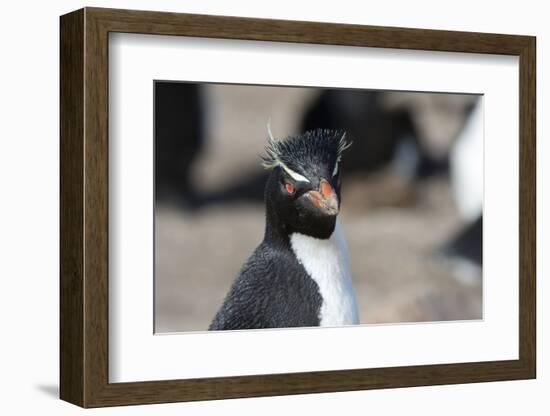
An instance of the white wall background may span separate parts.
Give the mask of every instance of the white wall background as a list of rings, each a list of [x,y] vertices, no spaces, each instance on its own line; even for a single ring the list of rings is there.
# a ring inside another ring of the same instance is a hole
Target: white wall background
[[[4,2],[0,17],[1,44],[0,81],[0,188],[2,192],[0,204],[0,314],[2,333],[0,348],[0,411],[4,414],[77,414],[83,410],[57,400],[58,372],[58,178],[59,170],[58,124],[59,53],[58,16],[83,6],[96,6],[303,20],[536,35],[538,44],[537,84],[538,104],[538,322],[539,344],[538,379],[534,381],[507,382],[296,396],[148,406],[87,411],[88,414],[175,414],[179,415],[242,414],[349,414],[411,414],[415,415],[514,414],[545,415],[550,409],[550,362],[546,358],[544,349],[548,339],[548,309],[544,304],[550,297],[544,278],[548,263],[543,256],[550,229],[542,214],[549,209],[549,192],[542,189],[550,171],[544,164],[550,163],[550,146],[543,139],[544,105],[550,98],[545,63],[550,55],[550,33],[545,2],[526,0],[520,2],[464,0],[452,2],[430,1],[389,1],[372,3],[349,0],[315,2],[279,0],[271,2],[236,0],[221,2],[212,0],[174,1],[162,0],[88,1],[53,0],[48,2]]]

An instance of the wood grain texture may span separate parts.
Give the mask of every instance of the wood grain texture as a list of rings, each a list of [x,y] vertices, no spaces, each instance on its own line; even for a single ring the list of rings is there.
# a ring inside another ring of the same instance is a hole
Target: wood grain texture
[[[520,359],[528,370],[532,378],[536,378],[536,41],[534,37],[523,50],[520,55],[520,101],[519,105],[520,123],[520,169],[519,192],[520,196],[519,217],[520,250],[519,267],[520,288],[519,293],[520,315],[519,319],[520,353]]]
[[[118,10],[114,9],[86,8],[87,13],[92,14],[94,19],[101,21],[104,28],[109,31],[116,32],[187,36],[213,38],[272,41],[369,47],[375,47],[497,54],[519,54],[529,41],[529,37],[525,36],[434,30],[342,24],[233,17],[223,16],[197,15],[161,12]]]
[[[84,160],[83,155],[84,111],[84,80],[83,76],[84,62],[84,12],[80,10],[61,19],[60,26],[60,201],[60,398],[79,405],[84,405],[83,379],[85,372],[83,356],[84,344],[84,320],[83,307],[84,301],[83,278],[84,233],[83,224],[83,201],[84,191],[83,182]]]
[[[535,197],[535,38],[524,36],[333,24],[91,8],[86,8],[61,17],[61,335],[61,397],[69,402],[88,407],[342,391],[533,378],[536,374],[535,295]],[[520,277],[520,339],[519,360],[352,370],[128,383],[108,383],[108,47],[108,32],[119,32],[216,38],[429,50],[438,51],[517,55],[520,59]]]
[[[85,316],[85,358],[86,370],[84,381],[85,407],[96,401],[108,379],[108,33],[100,27],[101,22],[93,18],[85,9],[85,59],[86,65],[84,69],[85,89],[84,97],[85,101],[84,155],[85,163],[84,182],[85,186],[84,205],[85,216],[84,221],[85,246],[84,269],[85,276],[84,283],[86,297],[84,306]]]

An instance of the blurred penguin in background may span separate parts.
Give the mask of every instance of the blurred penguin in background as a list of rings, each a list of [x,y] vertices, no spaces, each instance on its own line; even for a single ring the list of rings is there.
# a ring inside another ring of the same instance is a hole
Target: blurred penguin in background
[[[323,91],[306,112],[302,122],[302,130],[306,131],[312,128],[344,128],[354,140],[354,150],[348,157],[344,173],[345,175],[358,172],[370,173],[392,164],[396,174],[402,177],[404,181],[409,182],[421,176],[428,176],[446,168],[446,159],[438,160],[431,157],[424,149],[409,109],[403,106],[390,109],[384,102],[385,93],[378,91],[344,90],[327,89]]]
[[[195,206],[197,202],[197,193],[191,178],[193,164],[202,149],[204,140],[203,125],[203,107],[201,101],[201,85],[194,83],[158,81],[154,83],[155,115],[154,137],[155,147],[155,201],[170,201],[187,208]]]
[[[464,224],[443,248],[443,254],[450,263],[454,276],[465,283],[476,282],[481,275],[482,257],[482,236],[483,221],[482,217],[483,203],[483,113],[482,99],[478,98],[477,102],[474,106],[464,127],[458,136],[450,153],[450,177],[454,200],[461,218]]]

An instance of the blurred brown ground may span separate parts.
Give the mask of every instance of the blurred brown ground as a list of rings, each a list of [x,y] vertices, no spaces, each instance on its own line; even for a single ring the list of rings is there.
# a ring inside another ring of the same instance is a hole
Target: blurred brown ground
[[[435,252],[457,229],[461,223],[453,202],[448,180],[444,178],[433,179],[408,188],[386,171],[369,177],[355,176],[344,181],[341,219],[349,244],[353,280],[360,312],[361,324],[480,319],[482,314],[481,279],[466,282],[455,279],[448,268],[436,258]],[[155,294],[155,323],[157,332],[206,330],[241,266],[263,237],[264,221],[264,206],[252,204],[213,206],[193,213],[182,211],[168,204],[157,204],[155,214],[156,235]],[[198,161],[194,181],[203,190],[223,187],[259,163],[258,157],[265,143],[267,121],[271,120],[273,132],[278,137],[295,132],[302,108],[314,97],[315,91],[295,88],[243,88],[236,86],[212,86],[207,90],[209,103],[207,131],[207,150]],[[446,146],[459,129],[463,120],[454,115],[465,98],[459,96],[449,97],[427,94],[393,93],[388,98],[388,105],[408,105],[418,109],[418,116],[426,137],[433,142],[435,151]]]

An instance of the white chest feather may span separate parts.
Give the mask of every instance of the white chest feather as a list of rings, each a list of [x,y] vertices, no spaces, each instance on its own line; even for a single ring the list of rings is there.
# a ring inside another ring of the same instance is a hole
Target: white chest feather
[[[321,326],[335,326],[357,324],[359,323],[358,313],[354,290],[352,284],[347,246],[339,221],[337,221],[335,229],[330,238],[324,240],[315,238],[297,233],[291,235],[291,246],[298,260],[312,279],[317,283],[322,299],[322,303],[319,317]]]

